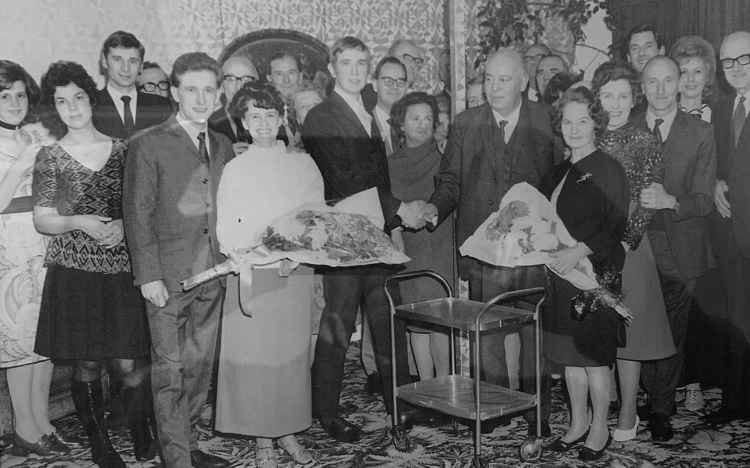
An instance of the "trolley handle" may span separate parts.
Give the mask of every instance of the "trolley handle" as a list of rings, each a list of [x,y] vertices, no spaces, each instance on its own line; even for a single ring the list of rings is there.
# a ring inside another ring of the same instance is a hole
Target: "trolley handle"
[[[389,304],[393,305],[393,301],[390,292],[390,288],[396,283],[421,277],[428,277],[440,283],[448,297],[454,297],[452,288],[447,280],[442,276],[436,272],[431,270],[415,270],[396,274],[388,277],[385,281],[384,288]]]
[[[488,301],[486,303],[480,312],[476,317],[475,321],[475,325],[479,330],[479,325],[484,314],[493,306],[505,301],[518,298],[545,292],[545,287],[534,287],[525,289],[504,292],[497,295]],[[538,310],[541,304],[544,300],[544,295],[537,304],[536,309]]]

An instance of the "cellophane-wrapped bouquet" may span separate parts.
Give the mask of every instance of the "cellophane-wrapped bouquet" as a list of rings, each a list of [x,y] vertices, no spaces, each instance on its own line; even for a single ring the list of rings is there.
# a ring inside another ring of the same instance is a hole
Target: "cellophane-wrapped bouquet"
[[[532,186],[527,183],[520,183],[513,186],[502,199],[499,210],[491,214],[462,245],[459,250],[462,255],[472,257],[492,265],[509,267],[551,264],[553,260],[552,254],[577,243],[558,216],[550,201]],[[602,285],[608,283],[602,278],[598,278],[589,259],[584,257],[571,271],[561,274],[550,268],[554,272],[585,293],[576,301],[576,308],[580,314],[583,309],[591,310],[594,303],[599,302],[613,308],[622,316],[628,320],[631,316],[630,312],[623,302],[620,294],[611,291]]]

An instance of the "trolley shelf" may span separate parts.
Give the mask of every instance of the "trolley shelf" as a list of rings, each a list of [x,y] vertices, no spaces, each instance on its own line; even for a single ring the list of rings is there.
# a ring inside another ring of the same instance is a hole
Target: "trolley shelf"
[[[400,319],[413,320],[441,325],[446,327],[460,329],[466,331],[474,331],[476,317],[486,304],[482,302],[450,297],[436,299],[403,305],[395,306],[395,317]],[[534,321],[534,312],[506,306],[494,305],[481,317],[480,331],[488,330],[505,327],[513,327]]]
[[[397,397],[418,406],[434,409],[456,417],[468,419],[476,419],[475,384],[472,378],[459,375],[450,375],[412,383],[397,387]],[[535,407],[536,402],[536,395],[517,391],[480,381],[480,419],[485,420],[514,413]]]

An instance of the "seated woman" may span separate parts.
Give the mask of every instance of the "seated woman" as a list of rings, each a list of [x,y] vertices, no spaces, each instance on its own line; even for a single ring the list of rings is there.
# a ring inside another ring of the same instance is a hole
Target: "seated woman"
[[[41,84],[41,103],[49,107],[59,142],[41,149],[36,160],[33,183],[34,223],[38,231],[52,236],[46,251],[45,264],[48,268],[43,289],[35,352],[56,360],[72,360],[75,366],[71,391],[78,415],[88,435],[93,461],[103,468],[126,466],[111,444],[104,420],[104,404],[100,379],[102,363],[106,361],[120,376],[124,386],[123,398],[138,460],[149,460],[155,453],[145,416],[151,401],[151,392],[143,372],[135,369],[135,360],[149,355],[149,342],[145,311],[140,292],[133,284],[128,253],[123,236],[121,200],[122,177],[126,146],[122,140],[114,140],[98,132],[92,124],[92,108],[96,101],[96,84],[80,64],[62,61],[53,63],[43,77]]]
[[[404,144],[388,158],[392,194],[405,202],[428,199],[434,189],[434,179],[439,169],[441,157],[434,134],[438,124],[438,105],[435,97],[422,92],[414,92],[407,95],[395,103],[391,111],[391,120],[403,140]],[[426,231],[395,230],[391,233],[397,246],[402,241],[406,254],[412,258],[408,265],[409,270],[430,269],[436,271],[450,282],[454,282],[454,255],[453,222],[441,223],[433,232]],[[410,341],[420,379],[449,375],[450,370],[448,334],[419,328],[410,328]],[[445,296],[443,288],[432,279],[419,278],[401,283],[401,297],[404,304]]]
[[[618,161],[595,148],[596,136],[606,128],[607,116],[598,107],[592,93],[583,86],[566,91],[558,103],[556,115],[556,125],[570,151],[570,159],[555,167],[542,183],[542,190],[556,208],[557,213],[577,244],[557,252],[550,268],[561,274],[569,273],[581,259],[588,257],[602,285],[615,292],[619,292],[621,271],[624,263],[624,250],[621,244],[625,230],[628,205],[628,185],[624,170]],[[607,425],[610,383],[609,369],[615,362],[618,339],[623,323],[615,310],[596,301],[556,274],[549,272],[549,300],[543,312],[544,350],[546,358],[565,367],[565,376],[571,407],[571,422],[566,434],[551,444],[548,449],[560,452],[568,451],[583,442],[578,458],[588,462],[600,458],[611,441]],[[590,398],[594,417],[589,421],[587,407]]]
[[[216,430],[256,437],[256,467],[275,468],[278,462],[273,443],[276,439],[298,464],[307,465],[314,462],[312,455],[298,443],[294,434],[311,426],[311,372],[310,368],[311,310],[313,269],[299,265],[289,276],[280,276],[283,261],[246,271],[241,278],[229,276],[224,309],[217,389]],[[282,122],[284,105],[276,89],[267,84],[253,83],[245,86],[234,96],[230,109],[254,139],[249,148],[226,165],[217,193],[217,234],[223,252],[228,254],[239,248],[248,247],[254,236],[277,217],[305,203],[311,202],[324,203],[323,179],[315,163],[307,154],[288,152],[283,142],[276,140]]]
[[[23,126],[33,118],[33,111],[39,99],[39,88],[29,74],[19,64],[6,60],[0,60],[0,212],[0,262],[3,266],[0,277],[0,368],[5,368],[14,424],[14,454],[22,456],[32,453],[43,456],[70,451],[61,440],[49,419],[48,408],[49,393],[53,370],[52,361],[33,352],[44,276],[43,260],[47,240],[35,230],[32,217],[31,191],[33,166],[41,142],[34,140]]]

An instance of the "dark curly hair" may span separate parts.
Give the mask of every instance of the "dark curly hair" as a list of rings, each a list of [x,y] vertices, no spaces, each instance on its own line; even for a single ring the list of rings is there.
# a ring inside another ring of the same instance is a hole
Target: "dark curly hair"
[[[423,92],[413,92],[407,94],[403,97],[393,104],[390,115],[390,125],[395,128],[400,139],[404,139],[405,135],[402,128],[405,121],[406,112],[410,106],[421,104],[425,104],[429,106],[432,112],[433,120],[433,131],[437,128],[439,122],[438,119],[439,109],[436,97]]]
[[[599,94],[603,86],[610,82],[620,80],[625,80],[629,82],[632,96],[633,106],[636,107],[640,105],[644,98],[641,86],[640,76],[632,66],[623,62],[610,61],[602,64],[595,70],[592,80],[592,92],[599,101]]]
[[[91,106],[94,107],[97,103],[97,87],[95,82],[82,65],[69,61],[58,61],[52,63],[41,79],[41,106],[47,111],[42,113],[44,114],[45,125],[50,129],[50,133],[59,139],[67,133],[67,128],[60,118],[55,106],[54,95],[57,87],[63,87],[73,83],[80,88],[87,94]]]
[[[235,94],[229,107],[229,113],[236,118],[242,119],[245,115],[250,105],[260,108],[277,110],[282,117],[284,114],[284,103],[280,94],[272,84],[263,82],[248,82]]]
[[[697,58],[703,61],[706,67],[707,77],[706,83],[703,90],[703,101],[707,100],[712,96],[716,73],[716,54],[712,45],[702,37],[693,35],[679,37],[669,51],[669,55],[679,64],[681,60],[692,58]]]
[[[24,84],[28,101],[28,111],[22,123],[27,123],[34,113],[39,102],[40,94],[40,88],[34,80],[22,66],[14,62],[7,60],[0,60],[0,91],[10,89],[15,82],[19,81]]]
[[[546,87],[541,100],[552,107],[565,91],[570,88],[573,84],[580,82],[583,78],[583,72],[579,73],[567,72],[563,71],[556,74],[551,78]]]
[[[580,103],[586,105],[590,116],[594,122],[594,129],[597,140],[607,128],[608,120],[608,115],[602,108],[600,102],[590,90],[584,86],[579,86],[567,90],[560,98],[554,107],[553,120],[553,128],[558,134],[562,135],[561,127],[563,110],[568,103]]]

